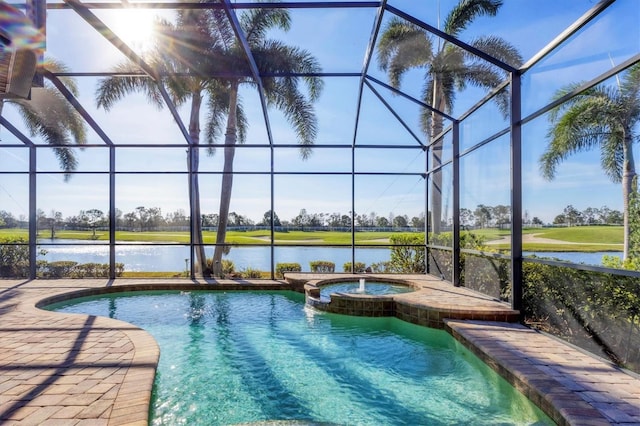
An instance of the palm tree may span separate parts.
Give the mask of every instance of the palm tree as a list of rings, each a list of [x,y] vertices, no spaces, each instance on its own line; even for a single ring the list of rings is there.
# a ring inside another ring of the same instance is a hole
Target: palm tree
[[[422,28],[394,16],[386,25],[377,46],[380,65],[381,69],[386,72],[392,86],[399,88],[402,76],[408,71],[415,68],[424,71],[424,84],[422,94],[422,101],[440,112],[449,113],[453,110],[456,89],[463,89],[469,84],[483,88],[494,88],[506,78],[505,73],[459,47],[445,40],[435,39],[429,32]],[[494,17],[502,4],[502,0],[460,0],[445,19],[443,31],[456,38],[475,18],[485,15]],[[473,47],[515,67],[522,63],[522,59],[515,47],[498,37],[478,37],[469,43]],[[432,183],[432,231],[438,234],[441,224],[441,195],[442,173],[434,173]],[[430,140],[434,140],[443,130],[443,118],[441,114],[423,109],[421,117],[422,130]],[[442,146],[440,141],[432,146],[432,167],[440,166]],[[494,97],[505,116],[508,110],[508,98],[506,92]]]
[[[52,146],[61,168],[65,172],[64,177],[66,182],[70,178],[72,173],[77,167],[77,159],[71,144],[82,145],[86,143],[86,135],[85,122],[81,116],[55,87],[45,83],[44,87],[39,88],[35,87],[31,90],[30,99],[0,99],[0,116],[2,114],[5,103],[16,107],[32,137],[40,137],[48,144]],[[51,72],[68,72],[67,67],[56,61],[48,59],[40,66]],[[73,95],[78,97],[78,89],[74,80],[66,77],[61,79]]]
[[[200,144],[200,111],[203,100],[208,110],[204,136],[210,146],[221,136],[225,117],[226,123],[224,134],[224,157],[217,236],[213,260],[214,274],[219,277],[228,220],[233,182],[233,163],[236,145],[245,141],[247,122],[238,93],[242,85],[257,86],[257,82],[251,77],[251,69],[244,51],[223,10],[180,10],[176,26],[160,21],[157,49],[146,57],[146,61],[161,74],[177,106],[191,100],[189,132],[195,146]],[[239,19],[241,28],[260,72],[270,76],[261,78],[267,104],[281,110],[297,132],[303,159],[309,157],[317,132],[317,124],[312,102],[317,99],[322,88],[322,81],[313,77],[296,77],[295,74],[312,74],[320,71],[320,66],[308,52],[267,38],[267,31],[275,28],[287,31],[290,27],[290,17],[287,9],[265,9],[259,8],[244,12]],[[98,105],[107,109],[126,94],[135,91],[143,91],[153,103],[161,107],[161,98],[157,87],[152,80],[142,77],[113,77],[102,81],[97,92]],[[198,160],[196,155],[191,163],[193,169],[191,187],[197,212],[195,239],[198,271],[206,271],[206,262],[203,245],[198,184],[197,180]],[[132,64],[124,64],[117,67],[122,71],[132,70]],[[300,80],[307,85],[308,97],[301,91]]]
[[[622,184],[624,237],[624,260],[629,256],[630,244],[630,222],[629,205],[631,196],[634,191],[635,164],[632,145],[640,139],[636,126],[640,120],[640,63],[632,66],[618,85],[601,85],[583,91],[557,107],[549,113],[550,128],[547,136],[550,140],[547,149],[540,158],[540,164],[542,175],[549,180],[554,178],[559,164],[572,154],[596,148],[600,148],[601,166],[611,181]],[[573,84],[560,89],[555,96],[557,100],[576,91],[582,84]]]

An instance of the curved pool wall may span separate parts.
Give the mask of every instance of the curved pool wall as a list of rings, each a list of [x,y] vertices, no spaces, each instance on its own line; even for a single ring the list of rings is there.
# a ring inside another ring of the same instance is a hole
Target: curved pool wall
[[[320,310],[332,313],[356,316],[383,317],[388,316],[396,316],[396,304],[393,295],[376,295],[353,293],[332,293],[328,300],[321,297],[321,287],[349,281],[357,281],[342,278],[336,278],[310,281],[304,285],[305,299],[308,305]],[[385,279],[365,277],[366,282],[373,283],[381,282],[398,284],[413,288],[417,290],[411,283],[403,280]]]
[[[373,283],[380,282],[406,286],[412,288],[411,292],[382,295],[372,295],[357,293],[333,293],[328,301],[321,297],[322,287],[347,281],[356,281],[363,276],[353,276],[349,278],[340,277],[325,279],[315,279],[304,282],[303,286],[305,294],[306,303],[314,308],[327,312],[346,315],[375,317],[388,316],[395,317],[411,323],[432,328],[442,329],[446,327],[445,320],[473,320],[511,322],[519,322],[520,312],[509,309],[497,302],[488,308],[484,306],[474,307],[457,305],[454,300],[440,302],[425,298],[425,294],[433,290],[414,280],[369,276],[365,276],[366,282]]]

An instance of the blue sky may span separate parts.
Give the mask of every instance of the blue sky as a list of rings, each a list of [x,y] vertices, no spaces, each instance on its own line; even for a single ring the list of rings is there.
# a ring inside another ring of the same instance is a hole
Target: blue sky
[[[529,72],[523,82],[524,116],[545,104],[559,87],[578,80],[589,80],[640,51],[640,8],[635,0],[618,0],[610,11]],[[536,164],[546,145],[547,118],[541,117],[523,127],[524,210],[549,222],[569,203],[580,209],[605,206],[621,210],[621,189],[605,179],[598,165],[598,153],[579,154],[566,160],[553,183],[542,180]],[[375,16],[375,9],[295,10],[291,11],[293,26],[288,33],[274,32],[273,36],[310,51],[319,60],[325,72],[360,72]],[[467,42],[479,34],[497,34],[517,46],[526,61],[596,3],[592,0],[508,0],[495,18],[479,18],[460,37]],[[185,148],[162,148],[149,157],[143,149],[118,150],[117,170],[157,172],[149,175],[117,175],[116,206],[125,213],[140,205],[161,207],[164,214],[180,208],[188,212],[185,176],[178,174],[161,174],[165,171],[183,172],[186,168]],[[108,112],[96,109],[93,97],[98,79],[90,77],[77,79],[82,93],[78,99],[116,144],[184,144],[183,138],[167,109],[158,110],[139,95],[130,95]],[[63,61],[74,71],[107,71],[124,57],[84,21],[68,10],[48,11],[47,54]],[[279,175],[274,178],[276,193],[275,211],[282,219],[291,219],[303,208],[312,213],[348,213],[351,209],[350,176]],[[463,163],[461,207],[473,208],[478,204],[509,204],[509,171],[508,140],[484,147]],[[416,176],[371,176],[356,178],[356,212],[416,216],[424,207],[424,183]],[[61,175],[54,173],[38,175],[38,207],[47,212],[54,208],[67,216],[92,208],[108,211],[108,177],[100,174],[76,175],[66,184]],[[325,89],[316,107],[319,125],[318,144],[352,144],[360,79],[351,77],[325,78]],[[418,145],[370,90],[365,86],[356,143]],[[287,172],[314,171],[351,172],[350,150],[317,148],[310,159],[302,163],[296,149],[276,149],[275,170]],[[359,150],[355,165],[359,171],[422,172],[425,159],[420,149]],[[231,210],[258,220],[270,208],[268,175],[241,175],[235,181]],[[0,209],[10,210],[17,216],[27,213],[26,175],[0,175]],[[391,0],[387,3],[438,27],[438,9],[443,17],[455,2],[451,0],[429,1]],[[464,143],[474,144],[502,126],[494,107],[488,105],[471,120],[463,124]],[[256,90],[248,87],[240,92],[250,121],[248,144],[267,144],[266,131]],[[17,143],[7,130],[0,129],[0,167],[7,171],[23,171],[27,163],[26,150],[1,148],[3,144]],[[268,172],[270,168],[268,149],[237,149],[236,171]],[[142,12],[132,21],[123,19],[122,12],[95,11],[96,15],[127,39],[133,28],[143,28],[149,16]],[[376,86],[376,90],[399,112],[413,132],[420,136],[417,106]],[[107,149],[87,149],[79,153],[79,171],[102,172],[109,170]],[[295,135],[279,111],[268,111],[275,144],[295,144]],[[203,212],[217,213],[219,178],[213,174],[202,177]],[[485,94],[472,88],[457,94],[454,116],[465,111]],[[408,73],[401,84],[406,93],[419,97],[422,75],[417,71]],[[39,155],[37,169],[55,173],[59,168],[51,153]],[[221,170],[222,155],[204,158],[201,170]],[[14,108],[5,105],[3,116],[27,133]],[[374,57],[368,72],[374,78],[387,82]],[[102,144],[101,140],[90,130],[89,143]],[[185,123],[189,114],[187,106],[178,109]],[[445,200],[451,199],[450,188],[445,188]],[[142,47],[140,39],[133,46]]]

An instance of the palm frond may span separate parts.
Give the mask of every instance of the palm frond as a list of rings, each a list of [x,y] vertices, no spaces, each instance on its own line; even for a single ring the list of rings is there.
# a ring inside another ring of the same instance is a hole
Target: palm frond
[[[502,0],[461,0],[450,12],[444,22],[444,31],[451,35],[457,35],[461,32],[476,18],[480,16],[495,16],[498,10],[502,5]]]
[[[600,151],[600,155],[601,165],[606,174],[612,182],[619,183],[622,181],[624,158],[623,144],[619,143],[625,136],[619,131],[614,131],[603,137],[602,149]]]
[[[271,40],[267,40],[260,46],[255,48],[253,52],[257,65],[261,72],[267,74],[288,73],[311,74],[322,72],[322,69],[316,58],[307,51],[299,48],[286,45],[279,41]],[[277,77],[276,79],[284,78],[296,80],[296,84],[299,79],[305,82],[310,101],[314,101],[318,99],[324,86],[324,81],[320,78],[309,76],[303,77]],[[265,78],[262,83],[268,85],[274,78]]]
[[[570,155],[600,146],[608,138],[611,131],[602,119],[602,102],[590,102],[586,101],[576,104],[554,120],[547,135],[550,141],[548,148],[540,159],[542,176],[549,180],[554,178],[557,166]]]
[[[386,26],[378,42],[377,49],[380,68],[387,73],[391,84],[395,87],[399,87],[402,75],[411,68],[426,66],[432,60],[432,43],[431,39],[423,29],[398,18],[393,18]]]
[[[52,73],[61,73],[68,72],[71,70],[65,64],[55,58],[45,57],[42,67],[51,72]],[[75,79],[68,77],[60,77],[60,79],[74,96],[79,96],[79,90]]]
[[[70,178],[72,172],[76,170],[78,162],[73,149],[70,145],[74,142],[79,145],[86,144],[86,134],[84,120],[58,91],[50,87],[33,88],[31,100],[14,100],[10,101],[17,106],[24,121],[31,135],[41,137],[48,145],[52,146],[61,168],[65,173],[65,181]]]
[[[483,36],[472,40],[470,44],[479,50],[515,68],[517,68],[521,66],[523,62],[522,56],[516,47],[500,37],[494,36]],[[476,60],[480,60],[469,52],[464,51],[467,56],[467,59]]]
[[[96,92],[96,99],[97,107],[101,107],[108,111],[118,101],[122,99],[125,95],[137,92],[141,92],[145,94],[150,103],[161,109],[163,105],[162,96],[156,84],[151,78],[144,76],[127,76],[121,77],[115,76],[100,80]],[[114,71],[119,72],[141,72],[138,68],[131,64],[126,63],[115,66]]]
[[[293,126],[298,138],[298,142],[301,146],[300,152],[303,159],[307,159],[311,153],[311,146],[314,144],[318,129],[318,124],[314,109],[313,104],[305,98],[303,94],[299,91],[297,83],[294,79],[285,78],[273,81],[267,94],[267,98],[270,104],[282,111],[289,123]]]
[[[291,24],[291,18],[288,9],[275,9],[258,8],[251,9],[244,13],[240,18],[240,23],[248,43],[252,46],[256,44],[260,44],[265,38],[268,30],[276,28],[285,31],[289,31]]]
[[[217,82],[213,82],[207,88],[207,116],[205,124],[205,142],[209,145],[216,143],[223,135],[225,122],[229,109],[229,98],[228,93],[221,84],[217,84]],[[215,148],[213,147],[209,147],[209,154],[214,154]]]

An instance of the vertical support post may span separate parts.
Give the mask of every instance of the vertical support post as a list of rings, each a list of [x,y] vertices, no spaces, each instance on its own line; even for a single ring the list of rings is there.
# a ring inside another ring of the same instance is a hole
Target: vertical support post
[[[46,0],[26,0],[26,10],[28,18],[31,20],[35,28],[41,31],[43,43],[42,48],[37,50],[37,62],[38,66],[42,65],[44,61],[44,52],[46,48]],[[33,86],[40,87],[44,87],[44,75],[40,72],[36,72],[33,79]]]
[[[460,125],[458,121],[454,121],[452,128],[452,163],[453,209],[453,223],[452,244],[453,256],[452,281],[454,286],[461,286],[461,256],[460,251],[461,247],[460,240],[460,178],[459,155],[459,131]]]
[[[29,147],[29,226],[29,279],[36,279],[37,275],[37,211],[36,188],[37,184],[36,173],[36,149],[33,145]]]
[[[429,188],[430,186],[429,181],[431,176],[428,172],[429,168],[430,146],[426,146],[423,150],[425,153],[425,172],[424,176],[425,182],[424,202],[425,220],[425,273],[430,275],[430,264],[429,259],[430,251],[429,244],[430,246],[429,233],[430,218],[429,211]]]
[[[274,280],[275,278],[275,223],[275,191],[274,168],[274,148],[273,144],[270,144],[270,202],[271,214],[270,221],[271,219],[270,234],[270,263],[271,267],[270,269],[271,279]]]
[[[523,306],[522,301],[522,283],[523,279],[522,266],[522,165],[521,160],[522,156],[521,113],[521,74],[516,71],[511,73],[511,123],[510,127],[511,137],[511,283],[512,309],[521,311]]]
[[[355,233],[355,214],[356,216],[355,207],[355,141],[351,148],[351,189],[351,265],[351,273],[355,273],[355,246],[356,242]]]
[[[116,279],[115,260],[115,254],[116,232],[117,223],[116,216],[115,191],[115,175],[116,153],[114,145],[109,145],[109,213],[108,217],[109,235],[109,279]]]
[[[189,258],[188,262],[189,270],[189,276],[192,280],[195,279],[195,270],[194,266],[195,250],[194,242],[196,233],[196,220],[194,220],[198,213],[196,206],[195,194],[194,193],[195,178],[193,169],[195,150],[199,148],[190,143],[189,143],[186,151],[187,155],[187,167],[188,187],[188,191],[190,214],[189,239]]]

